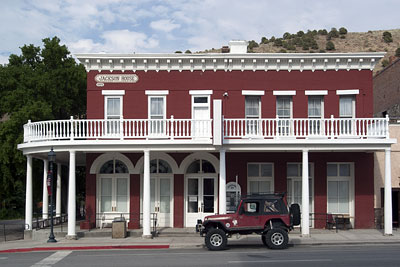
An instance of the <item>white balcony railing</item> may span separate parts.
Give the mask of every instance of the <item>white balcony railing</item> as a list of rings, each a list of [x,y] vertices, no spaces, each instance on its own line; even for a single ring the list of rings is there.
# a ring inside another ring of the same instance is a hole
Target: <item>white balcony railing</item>
[[[308,118],[304,119],[300,118],[288,119],[272,118],[274,119],[224,119],[223,129],[224,133],[224,139],[251,138],[277,138],[282,137],[305,138],[368,138],[389,138],[389,118],[332,118],[314,119]]]
[[[79,120],[72,119],[68,120],[60,120],[36,122],[29,122],[24,125],[24,142],[39,141],[61,140],[94,139],[187,139],[211,139],[212,135],[212,120],[174,119],[172,115],[171,119],[149,120],[151,119],[120,119],[106,120],[102,119],[92,120],[91,119]]]

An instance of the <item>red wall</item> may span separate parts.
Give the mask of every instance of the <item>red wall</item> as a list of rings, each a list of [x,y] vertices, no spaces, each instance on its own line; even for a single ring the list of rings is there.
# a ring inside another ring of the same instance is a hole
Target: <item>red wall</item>
[[[174,223],[174,227],[177,228],[183,228],[184,226],[184,175],[182,174],[174,174]]]
[[[344,71],[305,71],[301,72],[297,71],[267,71],[247,71],[243,72],[239,71],[226,72],[222,71],[208,71],[204,72],[198,71],[169,72],[163,71],[158,72],[152,71],[135,71],[139,78],[139,82],[132,84],[115,84],[107,83],[102,87],[97,87],[94,78],[98,71],[89,71],[87,78],[87,118],[92,119],[104,118],[104,97],[100,91],[105,90],[126,90],[123,102],[124,118],[148,118],[148,98],[144,90],[169,90],[167,97],[167,117],[173,115],[177,118],[191,118],[191,97],[187,90],[213,90],[212,99],[223,99],[223,113],[228,118],[239,118],[244,117],[244,97],[241,90],[266,90],[265,95],[261,97],[262,103],[262,118],[272,118],[276,116],[276,97],[272,95],[272,90],[296,90],[297,94],[293,98],[293,109],[294,117],[307,117],[307,97],[304,93],[305,90],[328,90],[328,95],[324,96],[325,110],[325,117],[338,116],[339,110],[339,98],[336,94],[336,90],[351,89],[359,89],[361,93],[356,96],[356,117],[371,117],[373,113],[372,77],[371,71],[365,70],[360,71],[356,70]],[[228,92],[228,97],[223,97],[224,92]],[[117,74],[121,72],[115,71],[111,74]],[[110,73],[104,70],[103,74]],[[132,73],[126,70],[125,74]]]

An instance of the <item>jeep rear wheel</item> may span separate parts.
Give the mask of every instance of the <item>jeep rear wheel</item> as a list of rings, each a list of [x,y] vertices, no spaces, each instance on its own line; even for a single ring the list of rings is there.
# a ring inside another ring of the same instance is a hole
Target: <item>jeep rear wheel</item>
[[[289,239],[288,234],[284,229],[279,228],[275,228],[270,230],[265,234],[262,236],[266,235],[265,236],[265,241],[267,246],[271,249],[283,249],[287,248]]]
[[[222,250],[226,248],[227,243],[227,239],[226,234],[223,230],[219,229],[211,228],[211,229],[207,231],[207,233],[205,237],[205,243],[208,249],[214,251],[218,250]]]

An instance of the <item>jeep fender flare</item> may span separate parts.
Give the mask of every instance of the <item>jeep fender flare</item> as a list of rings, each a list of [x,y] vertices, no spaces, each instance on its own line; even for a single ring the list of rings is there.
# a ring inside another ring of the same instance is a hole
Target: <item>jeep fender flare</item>
[[[207,229],[212,228],[220,229],[226,232],[228,232],[226,228],[220,221],[215,221],[209,220],[205,222],[204,221],[203,225],[205,228],[207,232]]]
[[[266,232],[270,230],[275,228],[279,228],[283,229],[288,232],[289,231],[289,227],[280,219],[271,219],[267,221],[264,226],[264,231],[262,232]]]

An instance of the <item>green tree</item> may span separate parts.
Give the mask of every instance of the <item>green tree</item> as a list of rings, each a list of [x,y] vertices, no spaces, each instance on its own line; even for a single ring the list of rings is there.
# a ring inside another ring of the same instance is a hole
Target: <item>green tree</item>
[[[185,53],[186,54],[190,54],[193,53],[189,50],[186,50]]]
[[[326,44],[326,50],[330,51],[331,50],[335,50],[335,46],[333,42],[332,41],[328,41]]]
[[[390,32],[387,31],[383,32],[383,33],[382,37],[385,43],[388,43],[393,42],[392,34]]]
[[[340,28],[339,29],[339,34],[344,35],[348,33],[347,29],[343,27],[342,27]]]
[[[43,48],[27,45],[21,47],[21,55],[12,54],[9,58],[9,64],[0,67],[0,117],[4,119],[0,124],[0,198],[2,202],[0,206],[0,217],[13,217],[23,214],[24,202],[24,192],[26,159],[17,148],[18,144],[23,142],[23,125],[29,120],[36,121],[56,119],[66,119],[72,115],[78,117],[84,116],[86,111],[86,73],[83,66],[76,63],[65,45],[60,45],[60,39],[56,37],[43,39]],[[33,173],[34,177],[39,175]]]
[[[261,44],[267,44],[269,42],[267,38],[266,37],[262,37],[261,40]]]
[[[327,35],[328,33],[326,29],[320,29],[322,30],[318,30],[318,34],[321,35]]]
[[[258,47],[259,47],[258,43],[256,41],[252,40],[250,40],[248,45],[247,48],[248,51],[251,52],[253,51],[253,48]]]
[[[400,47],[396,49],[395,54],[396,57],[400,57]]]

